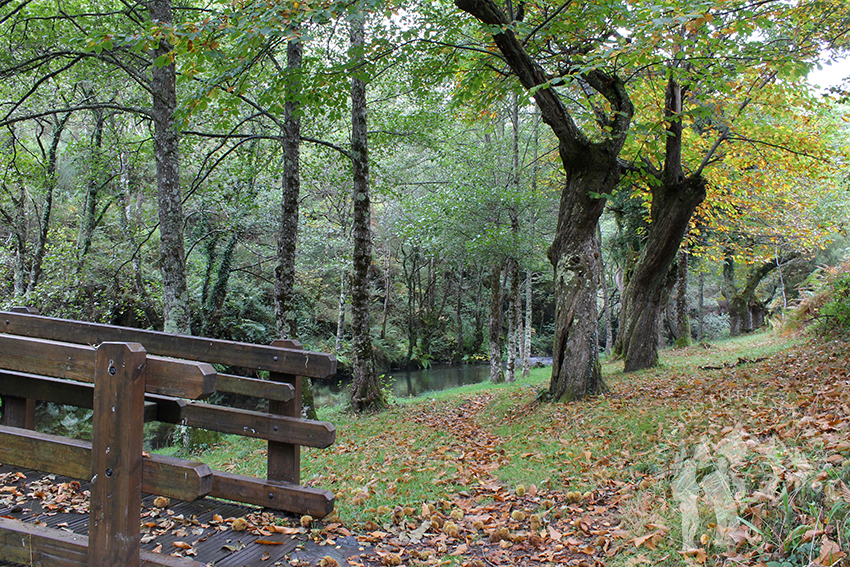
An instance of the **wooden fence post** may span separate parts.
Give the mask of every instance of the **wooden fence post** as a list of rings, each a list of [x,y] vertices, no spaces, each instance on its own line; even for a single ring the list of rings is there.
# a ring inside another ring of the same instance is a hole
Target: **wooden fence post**
[[[300,485],[300,446],[281,442],[268,441],[267,480],[284,481]],[[277,382],[284,382],[293,385],[293,397],[288,401],[269,400],[269,413],[294,417],[301,417],[302,378],[299,376],[270,372],[270,380]],[[293,349],[302,349],[301,344],[296,341],[281,339],[272,342],[271,346]]]
[[[35,400],[13,396],[2,396],[2,419],[0,419],[0,424],[8,426],[35,430]],[[37,309],[32,307],[12,307],[9,312],[35,315],[39,314]]]
[[[95,373],[92,448],[92,481],[90,507],[88,561],[89,567],[140,567],[140,514],[143,459],[142,455],[146,351],[138,343],[116,343],[104,342],[98,347]]]

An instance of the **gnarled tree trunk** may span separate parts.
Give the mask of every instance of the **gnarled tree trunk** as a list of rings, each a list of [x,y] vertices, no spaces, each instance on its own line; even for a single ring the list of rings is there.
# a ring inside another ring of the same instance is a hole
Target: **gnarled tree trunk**
[[[554,360],[549,392],[553,400],[569,400],[602,392],[605,388],[598,359],[598,348],[596,334],[596,287],[598,255],[595,232],[597,223],[604,207],[604,195],[610,194],[619,180],[620,172],[617,157],[624,144],[634,109],[620,77],[592,69],[581,76],[583,83],[604,97],[610,107],[610,113],[596,117],[607,133],[602,141],[594,142],[579,128],[558,93],[550,85],[550,77],[540,63],[532,59],[524,44],[512,31],[513,21],[491,0],[454,0],[457,6],[498,31],[492,37],[505,60],[525,89],[535,89],[534,100],[541,112],[542,118],[559,140],[559,154],[566,173],[566,181],[561,194],[557,233],[548,255],[555,272],[556,304],[556,324],[553,356]]]
[[[628,372],[655,366],[658,361],[658,323],[663,309],[666,304],[671,283],[669,272],[695,209],[705,198],[705,180],[697,173],[686,177],[683,172],[681,151],[682,139],[682,88],[671,75],[667,83],[665,112],[668,123],[663,172],[654,172],[658,180],[652,190],[651,222],[647,241],[622,297],[620,330],[614,352],[625,358],[624,371]]]

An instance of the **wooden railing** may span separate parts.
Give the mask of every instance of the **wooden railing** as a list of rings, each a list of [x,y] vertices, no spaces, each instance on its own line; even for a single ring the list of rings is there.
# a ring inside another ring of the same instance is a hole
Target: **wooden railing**
[[[142,492],[188,501],[210,496],[321,518],[333,511],[334,497],[330,491],[300,486],[300,446],[326,448],[336,440],[333,424],[301,419],[301,377],[325,378],[336,372],[336,360],[330,355],[302,350],[298,342],[281,340],[265,346],[43,317],[27,307],[0,313],[0,396],[3,402],[0,423],[0,462],[92,481],[88,537],[0,518],[0,557],[25,564],[98,566],[199,566],[199,562],[140,551],[140,510]],[[206,464],[142,452],[144,422],[154,420],[268,440],[267,479],[212,470]],[[36,400],[93,408],[91,443],[34,431]],[[243,410],[199,402],[217,390],[268,399],[269,412]],[[268,371],[269,381],[217,373],[212,364]]]

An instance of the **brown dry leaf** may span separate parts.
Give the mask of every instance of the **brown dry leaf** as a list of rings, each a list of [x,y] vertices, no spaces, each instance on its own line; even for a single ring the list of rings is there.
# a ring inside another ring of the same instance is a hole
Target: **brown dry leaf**
[[[191,545],[182,541],[176,541],[172,544],[176,547],[186,550],[192,549]]]
[[[685,551],[680,552],[683,556],[693,558],[698,564],[703,564],[707,561],[708,556],[704,548],[700,548],[698,549],[693,549]]]
[[[281,534],[288,535],[295,535],[301,533],[301,530],[297,528],[285,526],[270,525],[266,527],[270,530]]]
[[[816,561],[819,564],[829,567],[833,565],[847,555],[843,552],[842,552],[838,544],[832,541],[825,535],[821,541],[820,554]]]
[[[258,544],[267,545],[282,545],[287,542],[278,541],[274,541],[263,539],[259,539],[254,541],[254,543]]]
[[[646,542],[651,540],[652,537],[658,534],[658,532],[653,532],[633,539],[634,546],[638,548]]]

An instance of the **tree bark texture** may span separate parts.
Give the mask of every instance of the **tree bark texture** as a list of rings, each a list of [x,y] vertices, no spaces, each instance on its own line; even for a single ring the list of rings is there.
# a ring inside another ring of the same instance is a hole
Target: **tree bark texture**
[[[567,177],[561,195],[556,235],[548,256],[554,267],[556,295],[556,323],[553,356],[553,367],[549,393],[553,400],[569,400],[602,392],[605,388],[598,359],[596,324],[597,264],[599,260],[595,233],[596,225],[604,207],[604,198],[598,198],[612,192],[620,177],[617,157],[624,144],[634,110],[622,80],[599,70],[592,70],[580,76],[585,83],[605,98],[610,107],[610,113],[604,117],[604,127],[608,133],[604,141],[592,142],[578,126],[557,92],[549,86],[549,76],[543,67],[531,58],[520,39],[512,31],[510,18],[491,0],[455,0],[456,5],[486,25],[497,26],[503,31],[492,34],[496,45],[525,89],[537,89],[533,99],[540,110],[542,119],[552,130],[559,142],[559,154]]]
[[[179,136],[175,122],[176,98],[175,65],[171,63],[161,67],[153,66],[151,84],[153,104],[154,138],[154,151],[156,164],[161,247],[161,267],[163,282],[164,331],[181,334],[191,334],[188,287],[185,272],[185,251],[184,247],[182,198],[179,175],[179,155],[178,146]],[[148,7],[151,19],[166,24],[172,24],[172,0],[150,0]],[[154,59],[170,54],[171,47],[163,38],[152,54]]]
[[[357,74],[364,60],[363,51],[365,32],[365,16],[360,12],[351,24],[351,45],[356,64],[351,88],[352,110],[352,140],[351,144],[353,169],[353,265],[351,287],[352,319],[352,374],[351,401],[352,409],[357,412],[380,410],[385,404],[375,368],[370,333],[370,294],[368,273],[372,258],[371,227],[369,185],[369,168],[367,138],[367,119],[366,84]]]
[[[300,106],[300,75],[303,56],[303,44],[297,39],[289,41],[287,45],[287,73],[290,82],[286,90],[282,146],[283,162],[282,191],[282,205],[277,247],[277,264],[275,268],[275,313],[277,330],[281,337],[296,339],[298,335],[297,314],[295,306],[295,269],[299,208],[300,184],[300,145],[301,129]]]

